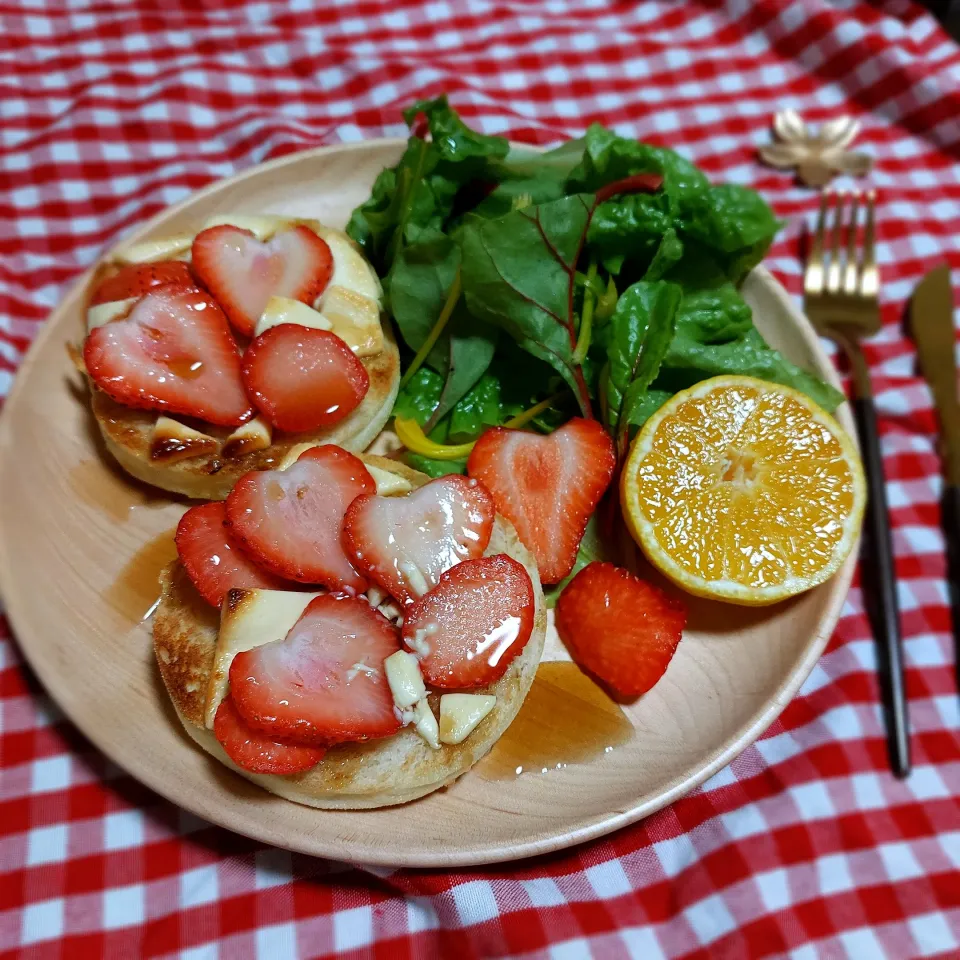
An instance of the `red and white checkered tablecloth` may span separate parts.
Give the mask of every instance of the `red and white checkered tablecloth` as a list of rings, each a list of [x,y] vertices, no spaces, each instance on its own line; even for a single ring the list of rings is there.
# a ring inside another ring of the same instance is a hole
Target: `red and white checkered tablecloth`
[[[342,0],[0,0],[0,393],[5,395],[28,344],[69,285],[103,248],[143,218],[215,179],[303,147],[403,133],[399,109],[413,99],[443,92],[482,130],[542,144],[579,133],[593,120],[686,152],[714,176],[755,185],[789,223],[767,263],[795,295],[800,289],[799,233],[817,203],[814,194],[755,160],[775,109],[791,106],[815,123],[846,112],[860,118],[880,197],[884,332],[868,345],[880,410],[902,606],[915,768],[905,784],[888,774],[871,636],[855,586],[834,638],[803,689],[764,737],[695,793],[639,824],[577,849],[524,862],[454,872],[367,870],[263,847],[179,811],[112,766],[76,732],[31,676],[5,626],[0,637],[0,949],[28,957],[290,958],[299,956],[458,957],[810,958],[960,956],[960,724],[938,507],[940,483],[931,400],[900,327],[905,300],[924,271],[944,257],[960,270],[960,50],[922,9],[906,0],[747,0],[623,3],[600,0]]]

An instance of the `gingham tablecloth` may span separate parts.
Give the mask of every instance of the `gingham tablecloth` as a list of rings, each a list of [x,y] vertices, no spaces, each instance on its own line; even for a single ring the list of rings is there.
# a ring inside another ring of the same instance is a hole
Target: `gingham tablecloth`
[[[804,688],[764,737],[698,791],[638,825],[567,852],[518,863],[455,872],[366,870],[263,847],[181,812],[115,768],[75,731],[31,676],[5,626],[0,648],[0,948],[29,957],[286,958],[335,954],[386,957],[681,957],[904,958],[960,955],[960,729],[938,507],[940,484],[931,400],[901,326],[905,300],[924,271],[945,257],[960,270],[960,50],[917,5],[846,0],[608,3],[591,0],[466,0],[462,2],[267,0],[0,0],[0,390],[3,394],[46,315],[101,250],[138,221],[215,179],[303,147],[401,134],[400,107],[443,91],[481,129],[540,144],[579,134],[594,119],[685,152],[715,176],[756,186],[790,223],[766,262],[795,295],[800,291],[799,233],[817,203],[814,194],[755,160],[775,109],[791,106],[815,123],[848,112],[863,122],[862,144],[877,158],[884,330],[866,347],[875,378],[895,535],[915,767],[905,784],[888,774],[871,636],[855,586],[835,636]]]

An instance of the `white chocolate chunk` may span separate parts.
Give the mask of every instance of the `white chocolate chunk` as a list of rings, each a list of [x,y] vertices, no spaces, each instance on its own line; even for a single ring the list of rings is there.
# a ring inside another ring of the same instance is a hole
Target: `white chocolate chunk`
[[[399,606],[390,599],[388,599],[382,603],[377,608],[380,613],[389,620],[398,621],[396,626],[402,626],[402,619],[401,617],[402,611]]]
[[[122,249],[114,256],[117,263],[124,264],[145,263],[173,259],[188,259],[194,237],[193,233],[182,233],[175,235],[137,242]]]
[[[386,658],[384,664],[387,680],[397,708],[402,711],[412,706],[427,695],[417,659],[411,654],[401,650]]]
[[[318,299],[317,306],[322,309],[332,287],[343,287],[371,300],[379,307],[382,297],[382,289],[380,281],[375,272],[347,235],[341,231],[326,227],[314,221],[309,225],[328,245],[331,251],[334,267],[328,286]]]
[[[291,447],[281,460],[275,469],[282,470],[286,470],[294,464],[305,451],[322,445],[314,442],[302,442]]]
[[[225,457],[239,456],[259,450],[267,449],[272,444],[272,429],[270,425],[263,417],[257,416],[236,429],[225,439],[222,452]]]
[[[380,321],[380,309],[376,301],[344,286],[330,284],[320,299],[318,308],[334,333],[341,338],[358,357],[374,356],[383,350],[383,333]]]
[[[114,320],[125,315],[136,302],[138,298],[129,298],[124,300],[110,301],[94,305],[87,309],[87,331],[89,332]]]
[[[204,222],[204,230],[215,226],[226,225],[234,226],[251,232],[259,241],[265,241],[282,229],[290,224],[290,218],[277,215],[257,215],[228,213],[213,214]]]
[[[155,423],[151,437],[150,454],[152,460],[169,463],[217,452],[219,448],[219,442],[213,437],[167,416],[160,415]]]
[[[398,565],[398,569],[400,573],[407,581],[408,585],[413,593],[419,597],[429,592],[430,588],[425,579],[422,573],[416,565],[409,561],[401,561]]]
[[[205,712],[205,725],[212,730],[217,709],[228,692],[230,665],[237,654],[285,637],[300,618],[309,604],[319,593],[290,592],[255,589],[248,590],[230,590],[222,605],[220,625],[208,688]]]
[[[449,744],[458,744],[467,738],[493,708],[496,702],[496,695],[462,694],[446,694],[440,697],[440,719],[439,723],[440,741]]]
[[[413,488],[412,484],[406,478],[376,466],[367,464],[367,469],[377,485],[377,494],[381,496],[392,496],[404,494],[410,492]]]
[[[439,728],[437,720],[430,707],[428,700],[425,698],[418,701],[414,707],[414,727],[418,733],[428,745],[435,749],[439,749]]]
[[[302,302],[291,298],[278,296],[271,296],[255,327],[255,335],[258,336],[272,327],[282,324],[291,323],[310,328],[325,330],[333,330],[333,324],[330,319],[310,306]]]

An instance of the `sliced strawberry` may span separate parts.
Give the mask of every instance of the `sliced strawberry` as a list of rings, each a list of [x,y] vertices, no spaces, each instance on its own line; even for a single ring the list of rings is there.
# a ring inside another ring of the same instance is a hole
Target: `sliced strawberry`
[[[194,271],[222,306],[233,326],[244,335],[251,336],[259,319],[271,296],[283,296],[310,304],[325,290],[333,271],[333,258],[328,244],[306,226],[296,226],[279,232],[266,242],[259,241],[250,231],[228,225],[220,225],[201,231],[193,241],[191,259]]]
[[[680,641],[686,621],[686,609],[680,601],[628,571],[609,563],[594,562],[589,564],[574,577],[561,594],[556,607],[556,624],[560,636],[575,661],[623,697],[636,698],[651,689],[664,673]]]
[[[403,625],[402,639],[418,654],[424,679],[432,686],[445,689],[462,689],[486,686],[502,677],[510,663],[523,649],[531,635],[534,618],[534,590],[529,576],[523,565],[504,553],[460,563],[443,573],[436,587],[406,609]]]
[[[349,507],[343,522],[343,543],[351,563],[364,574],[379,584],[401,603],[411,603],[437,585],[442,574],[457,563],[482,556],[491,537],[495,511],[492,498],[483,486],[462,476],[445,476],[432,481],[403,497],[359,496]]]
[[[598,421],[575,418],[547,436],[499,427],[487,430],[476,443],[468,461],[468,474],[485,484],[492,494],[498,511],[512,522],[520,539],[535,554],[541,580],[546,584],[558,582],[570,573],[587,523],[610,482],[616,461],[613,441]]]
[[[83,357],[86,369],[98,387],[116,401],[130,407],[165,411],[193,416],[213,424],[236,427],[254,415],[241,380],[239,353],[221,309],[208,295],[196,289],[170,284],[156,287],[143,297],[125,318],[94,329],[85,340]]]
[[[364,465],[357,457],[337,446],[325,445],[308,449],[289,469],[251,472],[240,478],[226,500],[226,517],[230,532],[259,565],[281,577],[306,583],[322,583],[330,588],[360,593],[369,585],[348,560],[341,542],[341,529],[345,512],[356,497],[375,492],[376,484]]]
[[[243,376],[247,391],[257,408],[274,427],[289,432],[312,431],[335,423],[347,416],[361,403],[369,388],[369,376],[365,368],[342,339],[333,333],[296,324],[280,324],[267,330],[251,343],[243,357]]]
[[[253,773],[283,775],[298,773],[313,767],[323,758],[326,749],[322,748],[279,742],[254,730],[243,719],[229,696],[220,703],[214,722],[214,734],[231,760],[239,766]]]
[[[90,305],[141,297],[154,287],[169,283],[192,287],[195,283],[188,264],[181,261],[162,261],[154,263],[131,264],[123,267],[99,283],[90,298]]]
[[[281,590],[290,589],[290,584],[258,567],[240,548],[230,535],[225,525],[226,514],[224,502],[212,502],[189,508],[178,523],[175,539],[178,556],[192,582],[206,601],[219,608],[226,592],[233,588]]]
[[[284,640],[274,641],[236,655],[230,667],[230,694],[246,723],[270,736],[316,746],[388,736],[398,731],[402,725],[394,712],[394,704],[383,666],[384,660],[400,648],[399,631],[363,598],[328,593],[313,600]]]

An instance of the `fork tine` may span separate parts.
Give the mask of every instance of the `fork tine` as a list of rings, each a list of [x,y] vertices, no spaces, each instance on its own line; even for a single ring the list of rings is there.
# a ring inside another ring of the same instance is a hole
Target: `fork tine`
[[[844,211],[846,200],[846,194],[839,191],[836,195],[836,204],[834,208],[830,257],[830,261],[827,272],[826,289],[828,293],[833,294],[839,293],[841,288],[841,246],[844,229]]]
[[[819,212],[816,227],[808,254],[806,267],[804,275],[804,286],[805,294],[809,296],[816,296],[822,293],[824,276],[824,262],[823,255],[825,232],[825,227],[828,204],[828,195],[825,191],[821,193]]]
[[[876,193],[872,189],[866,196],[866,224],[864,234],[863,254],[860,269],[860,277],[859,292],[862,297],[876,298],[878,294],[879,282],[879,272],[876,264],[875,253],[875,205]]]
[[[860,193],[855,191],[852,195],[851,202],[846,258],[846,265],[844,271],[843,292],[848,295],[856,295],[859,276],[859,266],[857,260],[857,242],[859,202],[861,197]]]

